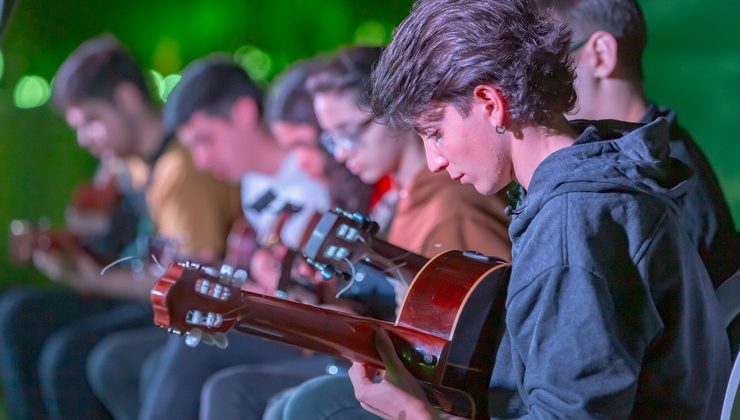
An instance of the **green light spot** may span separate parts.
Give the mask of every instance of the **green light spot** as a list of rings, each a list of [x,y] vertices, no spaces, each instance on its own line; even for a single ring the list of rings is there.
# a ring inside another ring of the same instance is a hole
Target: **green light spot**
[[[25,109],[38,107],[44,105],[49,99],[51,92],[49,82],[44,79],[43,77],[35,75],[29,75],[21,78],[15,87],[14,98],[15,105],[19,108]]]
[[[169,95],[177,84],[181,80],[182,76],[178,74],[171,74],[164,78],[163,83],[163,90],[161,94],[161,98],[165,103]]]
[[[377,46],[384,45],[387,43],[386,36],[386,30],[383,24],[377,21],[371,20],[363,23],[359,26],[355,32],[354,38],[354,42],[356,45]]]
[[[157,95],[161,98],[163,97],[165,88],[164,79],[162,75],[158,72],[155,70],[150,70],[150,72],[152,76],[152,78]]]
[[[4,57],[1,51],[0,52],[0,80],[2,79],[4,72]]]
[[[239,48],[234,55],[234,59],[241,65],[244,67],[251,78],[257,81],[263,81],[267,79],[272,66],[272,61],[270,56],[264,51],[256,47],[247,45]]]

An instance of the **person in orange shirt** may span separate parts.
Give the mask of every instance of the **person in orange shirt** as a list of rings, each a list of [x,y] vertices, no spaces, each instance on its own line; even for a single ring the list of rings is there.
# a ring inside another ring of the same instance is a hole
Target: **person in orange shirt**
[[[468,249],[509,259],[511,254],[507,231],[508,222],[504,212],[508,200],[502,194],[486,197],[481,196],[470,186],[461,185],[444,174],[432,173],[427,169],[424,149],[415,131],[395,131],[387,126],[376,123],[368,112],[367,91],[372,67],[378,59],[382,50],[378,47],[354,47],[342,51],[321,70],[308,79],[307,86],[312,94],[315,112],[323,130],[322,141],[337,159],[368,184],[373,184],[386,174],[391,177],[399,195],[387,240],[391,243],[428,257],[453,249]]]

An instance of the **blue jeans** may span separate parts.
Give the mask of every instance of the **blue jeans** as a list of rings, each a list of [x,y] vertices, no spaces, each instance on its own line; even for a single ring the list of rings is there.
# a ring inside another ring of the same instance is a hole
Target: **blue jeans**
[[[229,347],[224,350],[202,344],[194,348],[188,347],[182,337],[171,336],[158,358],[157,367],[146,389],[142,390],[144,395],[139,418],[143,420],[156,420],[166,418],[182,420],[197,420],[200,410],[200,401],[201,391],[207,380],[215,373],[226,368],[242,365],[261,365],[305,359],[303,350],[276,342],[245,334],[233,332],[229,334]]]
[[[167,332],[160,328],[151,326],[115,333],[110,335],[97,344],[90,354],[87,365],[87,373],[90,384],[95,393],[116,420],[134,420],[138,417],[141,400],[140,392],[150,375],[156,367],[147,362],[151,356],[164,346],[168,337]]]
[[[255,420],[261,419],[268,403],[275,395],[284,390],[298,385],[307,379],[325,374],[327,365],[332,364],[333,358],[329,356],[314,356],[292,359],[268,364],[236,366],[219,371],[210,377],[204,386],[201,395],[201,419],[232,419]]]
[[[278,405],[282,405],[282,415],[274,418],[296,420],[337,420],[347,419],[358,420],[373,420],[379,418],[361,407],[354,394],[354,390],[348,376],[343,375],[325,376],[309,380],[301,385],[283,402],[277,402]]]
[[[106,418],[110,416],[91,391],[85,373],[85,366],[88,352],[104,336],[119,329],[144,325],[151,322],[151,315],[144,304],[84,295],[68,290],[51,290],[22,287],[5,292],[0,299],[0,362],[9,419],[28,419],[49,418],[53,419]]]

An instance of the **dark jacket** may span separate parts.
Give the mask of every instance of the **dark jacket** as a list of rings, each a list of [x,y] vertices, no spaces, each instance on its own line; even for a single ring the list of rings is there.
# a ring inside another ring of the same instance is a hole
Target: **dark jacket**
[[[690,134],[679,125],[675,111],[651,104],[642,120],[643,123],[648,123],[659,117],[665,118],[669,122],[670,155],[688,165],[694,173],[697,179],[694,188],[686,193],[681,220],[682,226],[687,230],[692,240],[696,245],[700,255],[716,287],[738,270],[740,243],[729,207],[723,195],[717,179],[706,158]]]
[[[709,276],[694,246],[680,224],[681,202],[695,181],[686,165],[668,157],[668,126],[664,118],[643,126],[612,121],[573,122],[581,134],[572,146],[553,153],[535,170],[527,195],[513,215],[510,231],[513,244],[512,276],[507,299],[506,333],[494,369],[493,385],[516,389],[527,417],[535,418],[584,418],[602,416],[613,418],[718,418],[730,367],[729,343],[718,313],[716,297]]]

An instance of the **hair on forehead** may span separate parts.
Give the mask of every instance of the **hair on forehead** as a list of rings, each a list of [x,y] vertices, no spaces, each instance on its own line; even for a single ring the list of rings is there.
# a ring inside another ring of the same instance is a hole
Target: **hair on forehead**
[[[463,116],[467,116],[474,87],[486,83],[499,89],[507,104],[507,116],[511,123],[544,123],[554,115],[568,112],[575,105],[574,75],[569,54],[569,36],[564,26],[539,13],[531,0],[423,0],[415,3],[411,13],[398,27],[389,46],[385,49],[372,75],[371,109],[376,118],[397,127],[409,127],[435,103],[452,104]]]

